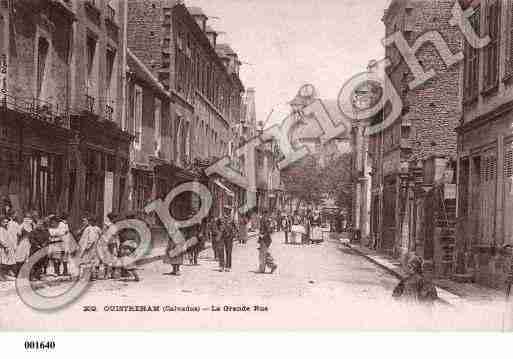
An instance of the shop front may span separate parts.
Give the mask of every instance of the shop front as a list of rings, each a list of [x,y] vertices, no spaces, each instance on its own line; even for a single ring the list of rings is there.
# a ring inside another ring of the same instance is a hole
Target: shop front
[[[72,136],[72,131],[63,126],[52,123],[39,118],[33,114],[16,111],[4,107],[0,109],[0,199],[8,201],[16,212],[21,215],[26,211],[37,211],[39,215],[43,216],[67,210],[66,193],[66,184],[64,170],[67,157],[69,140]]]
[[[128,208],[128,192],[129,148],[132,136],[120,130],[114,122],[106,121],[100,121],[84,116],[72,117],[71,126],[78,134],[71,143],[69,167],[71,211],[71,221],[78,226],[82,217],[86,215],[95,217],[101,225],[106,215],[111,212],[125,212]]]

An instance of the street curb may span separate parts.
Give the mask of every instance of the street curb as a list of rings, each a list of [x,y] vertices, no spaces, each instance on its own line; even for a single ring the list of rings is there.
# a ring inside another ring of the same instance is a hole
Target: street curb
[[[343,241],[340,239],[340,243],[347,248],[348,248],[366,259],[370,262],[378,266],[386,271],[400,280],[404,279],[404,276],[395,269],[391,267],[388,263],[384,263],[374,258],[363,252],[357,248],[348,243]],[[456,306],[456,302],[464,299],[462,297],[438,286],[436,286],[437,294],[438,292],[439,301],[447,305]]]

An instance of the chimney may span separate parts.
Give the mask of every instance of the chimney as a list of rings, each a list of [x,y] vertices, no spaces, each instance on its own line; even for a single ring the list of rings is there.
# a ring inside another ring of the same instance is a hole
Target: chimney
[[[201,30],[205,32],[206,30],[206,23],[208,18],[200,7],[188,7],[187,9],[198,25],[201,29]]]
[[[211,45],[215,50],[217,43],[217,39],[218,33],[209,26],[207,24],[205,31],[205,33],[207,37],[211,44]]]

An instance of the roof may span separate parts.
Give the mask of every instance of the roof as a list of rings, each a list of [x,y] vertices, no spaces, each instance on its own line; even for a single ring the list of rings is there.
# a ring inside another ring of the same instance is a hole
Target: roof
[[[192,6],[191,7],[187,7],[187,9],[192,16],[202,16],[207,17],[206,15],[200,7]]]
[[[170,96],[169,92],[166,91],[162,85],[158,80],[151,72],[133,53],[130,49],[127,49],[127,64],[131,71],[133,71],[138,79],[144,81],[163,96]]]
[[[215,49],[217,53],[222,53],[226,55],[236,55],[236,53],[228,44],[220,43],[222,44],[217,44]]]
[[[216,33],[217,35],[217,31],[212,28],[208,25],[207,24],[205,31],[207,33]]]
[[[306,122],[298,123],[296,130],[293,131],[293,135],[292,142],[304,139],[318,139],[325,133],[317,121],[312,117],[307,117]],[[321,100],[320,101],[328,113],[330,120],[334,122],[337,126],[341,125],[345,127],[345,131],[337,138],[349,138],[351,129],[351,121],[342,114],[339,108],[337,100]]]

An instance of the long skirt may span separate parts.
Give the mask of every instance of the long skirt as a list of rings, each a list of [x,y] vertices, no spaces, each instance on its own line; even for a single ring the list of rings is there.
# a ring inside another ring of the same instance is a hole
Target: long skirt
[[[19,263],[25,262],[30,256],[31,246],[30,241],[28,237],[24,237],[20,242],[17,248],[16,247],[15,258],[16,262]]]

